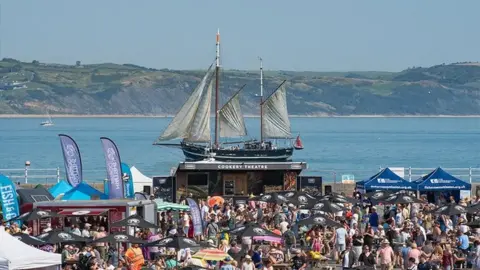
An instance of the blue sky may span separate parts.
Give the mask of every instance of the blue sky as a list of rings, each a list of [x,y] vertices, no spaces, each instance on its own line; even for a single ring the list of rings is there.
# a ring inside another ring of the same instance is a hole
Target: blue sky
[[[319,0],[241,0],[233,1],[211,0],[145,0],[139,1],[117,0],[88,0],[76,1],[54,0],[7,0],[1,2],[1,57],[10,57],[22,60],[74,64],[77,59],[85,63],[113,62],[118,63],[130,63],[157,68],[186,69],[206,69],[213,60],[215,53],[215,33],[219,27],[222,38],[222,65],[229,69],[258,69],[257,56],[262,56],[266,69],[326,71],[369,70],[399,71],[412,66],[424,66],[461,61],[480,61],[480,19],[478,15],[480,1],[472,0],[457,1],[437,0],[433,1],[405,0],[392,1],[380,0],[323,1]]]

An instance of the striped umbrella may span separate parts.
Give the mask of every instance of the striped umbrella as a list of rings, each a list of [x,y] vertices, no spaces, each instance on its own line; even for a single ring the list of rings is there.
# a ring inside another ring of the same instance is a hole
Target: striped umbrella
[[[196,258],[201,259],[207,261],[222,261],[226,259],[229,255],[223,251],[222,251],[218,249],[204,249],[199,251],[192,256],[192,258]]]

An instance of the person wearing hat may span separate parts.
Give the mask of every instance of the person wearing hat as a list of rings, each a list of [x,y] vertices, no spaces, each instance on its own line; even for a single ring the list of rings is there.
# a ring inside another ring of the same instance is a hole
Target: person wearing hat
[[[394,261],[394,252],[391,246],[390,247],[390,242],[386,239],[384,239],[381,243],[381,247],[378,251],[377,256],[377,261],[380,262],[381,268],[381,270],[390,270],[392,266],[392,262]]]
[[[243,261],[241,268],[241,270],[254,270],[255,268],[255,266],[252,260],[250,255],[246,255]]]
[[[223,261],[223,263],[221,267],[220,266],[220,270],[234,270],[236,269],[232,266],[231,261],[232,263],[232,258],[230,256],[226,257]]]
[[[292,270],[303,270],[307,268],[307,265],[305,257],[303,255],[299,249],[292,249],[292,254],[294,255],[292,258]]]

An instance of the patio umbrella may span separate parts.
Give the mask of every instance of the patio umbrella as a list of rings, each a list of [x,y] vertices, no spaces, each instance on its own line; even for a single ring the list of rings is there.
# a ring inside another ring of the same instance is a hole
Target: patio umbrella
[[[247,199],[250,201],[257,201],[269,203],[281,204],[288,203],[288,201],[286,197],[280,194],[273,192],[275,193],[271,193],[259,196],[254,197]]]
[[[199,244],[193,240],[188,238],[175,236],[176,237],[168,237],[151,242],[145,245],[146,246],[153,246],[169,248],[173,248],[177,250],[181,249],[190,248],[200,247],[200,244]]]
[[[121,232],[116,232],[118,233],[111,234],[105,237],[94,240],[89,243],[103,243],[105,242],[112,243],[116,244],[121,243],[142,244],[146,242],[146,241],[136,237],[128,235],[128,234]]]
[[[196,258],[201,259],[206,261],[210,260],[211,261],[222,261],[226,259],[226,258],[230,256],[225,252],[218,249],[212,249],[205,249],[201,250],[196,253],[192,255],[192,258]]]
[[[476,219],[476,220],[470,222],[466,224],[467,226],[476,227],[476,228],[480,227],[480,219]]]
[[[388,197],[384,198],[380,200],[376,200],[376,202],[382,202],[386,204],[400,204],[419,203],[423,203],[423,201],[413,196],[408,195],[403,193],[395,193],[397,194],[393,194]]]
[[[24,222],[28,222],[30,221],[43,219],[55,217],[59,217],[60,215],[54,212],[47,211],[36,208],[30,212],[25,213],[19,216],[8,221],[7,222],[13,221],[17,221],[18,220]]]
[[[331,202],[328,200],[325,200],[310,204],[307,206],[305,208],[323,212],[328,213],[334,213],[347,210],[346,209],[346,208],[336,203]]]
[[[46,243],[46,242],[36,237],[34,237],[24,233],[17,233],[13,235],[13,236],[24,243],[28,245],[36,246],[45,245]]]
[[[139,215],[135,214],[128,217],[115,223],[111,224],[111,227],[117,227],[130,226],[138,228],[157,228],[158,226],[154,224],[147,221]]]
[[[437,208],[431,211],[433,214],[438,215],[446,215],[450,216],[462,214],[467,212],[467,210],[465,207],[458,205],[454,203],[450,203],[452,204],[445,205]]]
[[[89,241],[89,239],[82,237],[76,235],[71,233],[65,232],[61,230],[52,230],[52,231],[38,235],[37,238],[38,238],[46,243],[50,244],[67,243],[84,243]]]
[[[342,227],[342,224],[339,223],[335,221],[324,215],[318,214],[315,215],[312,215],[309,217],[305,219],[300,220],[300,221],[296,223],[301,226],[306,225],[318,225],[339,228],[337,227]]]
[[[208,199],[207,203],[210,207],[214,207],[215,205],[220,206],[222,206],[224,204],[225,200],[220,196],[214,196],[209,199]]]
[[[269,236],[278,238],[280,236],[272,232],[262,228],[259,225],[255,224],[250,224],[248,225],[244,225],[228,231],[228,233],[236,235],[240,237],[252,237],[265,236]]]
[[[292,191],[282,191],[284,192],[279,192],[276,194],[282,195],[287,199],[289,203],[291,203],[295,205],[305,205],[313,202],[318,200],[319,199],[310,194],[306,192]]]
[[[375,191],[373,192],[369,192],[363,195],[367,198],[376,201],[384,199],[388,197],[393,194],[395,194],[391,191]]]
[[[332,193],[327,195],[322,196],[319,198],[317,198],[317,202],[319,200],[324,201],[328,201],[336,203],[349,203],[354,204],[359,203],[359,201],[353,198],[350,198],[345,196],[341,194],[336,193]]]

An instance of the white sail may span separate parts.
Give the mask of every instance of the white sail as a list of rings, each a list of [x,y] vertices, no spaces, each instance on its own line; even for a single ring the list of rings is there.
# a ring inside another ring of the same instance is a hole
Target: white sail
[[[291,138],[291,134],[290,123],[288,115],[287,105],[286,88],[284,83],[279,89],[266,100],[263,104],[263,123],[262,128],[264,138],[273,138],[271,139],[279,138]]]
[[[243,116],[240,104],[240,100],[238,92],[219,110],[219,116],[220,136],[226,138],[238,137],[245,136],[247,133]]]
[[[208,142],[211,140],[210,121],[211,102],[212,98],[213,80],[210,80],[210,84],[202,97],[189,130],[188,135],[185,139],[191,142]]]
[[[203,95],[207,81],[210,75],[210,67],[206,74],[191,95],[184,104],[180,110],[175,116],[161,136],[156,141],[172,140],[170,139],[188,138],[191,125],[194,120],[197,111]]]

